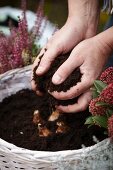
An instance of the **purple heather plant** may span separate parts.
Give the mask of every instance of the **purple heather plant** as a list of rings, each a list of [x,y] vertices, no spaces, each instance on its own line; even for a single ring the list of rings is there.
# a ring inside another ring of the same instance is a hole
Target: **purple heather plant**
[[[26,65],[31,64],[36,56],[38,55],[39,51],[39,47],[36,46],[35,43],[36,38],[41,36],[40,29],[41,23],[44,16],[43,11],[44,0],[40,1],[38,9],[36,13],[36,19],[35,24],[31,32],[28,31],[28,25],[26,17],[26,0],[23,0],[21,1],[22,5],[22,16],[18,18],[18,27],[16,28],[12,26],[10,26],[10,35],[8,36],[4,35],[1,31],[0,34],[0,73],[3,73],[11,69],[22,67]]]
[[[111,68],[107,68],[102,74],[101,73],[100,80],[95,80],[94,85],[92,88],[93,99],[91,101],[89,105],[89,111],[90,111],[92,115],[89,117],[87,119],[85,123],[86,124],[90,125],[89,126],[93,125],[97,125],[106,129],[108,136],[112,138],[110,139],[113,139],[113,76],[112,78],[113,72],[113,67],[109,67]]]

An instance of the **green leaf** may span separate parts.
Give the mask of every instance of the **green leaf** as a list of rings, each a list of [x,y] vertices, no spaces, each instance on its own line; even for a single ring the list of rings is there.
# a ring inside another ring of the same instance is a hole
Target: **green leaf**
[[[95,124],[95,125],[99,125],[100,127],[107,128],[107,117],[103,116],[100,116],[96,115],[98,116],[93,116],[93,120]]]
[[[113,110],[109,109],[107,109],[106,112],[107,116],[110,117],[113,115]]]
[[[107,84],[99,80],[95,80],[94,83],[94,85],[96,89],[97,93],[99,93],[100,95],[100,93],[107,85]]]
[[[89,125],[88,126],[89,129],[93,124]]]
[[[33,44],[32,47],[32,54],[33,56],[37,56],[40,50],[40,46],[38,46],[35,44]]]
[[[94,124],[93,117],[94,116],[91,116],[87,118],[85,124],[93,125]]]
[[[91,116],[87,118],[85,124],[92,125],[90,126],[94,125],[97,125],[104,128],[107,128],[107,117],[103,116],[97,116],[99,115],[95,116]]]
[[[101,106],[110,107],[110,104],[103,102],[98,102],[97,101],[96,106]]]
[[[96,89],[94,85],[91,89],[92,93],[92,97],[95,98],[96,98],[100,95],[99,94]]]

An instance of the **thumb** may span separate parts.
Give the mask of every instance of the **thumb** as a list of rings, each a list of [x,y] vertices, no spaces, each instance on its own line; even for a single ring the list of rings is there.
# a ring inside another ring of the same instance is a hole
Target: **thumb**
[[[52,78],[52,82],[57,85],[60,84],[65,81],[68,76],[78,67],[82,64],[81,58],[80,60],[79,57],[76,56],[75,52],[72,51],[72,52],[69,57],[58,69],[55,73]]]

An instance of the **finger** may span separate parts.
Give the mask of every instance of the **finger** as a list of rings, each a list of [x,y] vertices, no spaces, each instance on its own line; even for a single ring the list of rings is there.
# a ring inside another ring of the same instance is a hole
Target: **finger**
[[[32,90],[36,92],[37,95],[42,96],[43,94],[43,93],[39,91],[37,86],[35,82],[33,76],[34,78],[34,74],[33,71],[34,73],[34,68],[37,66],[40,61],[39,56],[40,58],[40,54],[36,59],[34,63],[33,64],[31,74],[31,84]]]
[[[36,85],[34,80],[32,78],[31,82],[31,86],[33,91],[35,91],[36,94],[40,96],[42,96],[44,94],[38,90],[37,85]]]
[[[69,57],[58,69],[55,73],[52,78],[52,82],[57,85],[60,84],[65,81],[68,76],[78,67],[81,65],[82,65],[82,61],[81,61],[80,57],[76,57],[76,55],[74,51],[73,50]]]
[[[47,50],[46,46],[44,46],[41,50],[37,57],[36,58],[33,64],[33,67],[32,68],[36,67],[37,65],[38,67],[38,63],[40,62],[40,57],[42,57]]]
[[[40,62],[39,66],[36,71],[37,74],[40,75],[44,74],[47,70],[48,72],[49,67],[50,69],[51,64],[54,60],[60,53],[60,48],[56,47],[51,47],[53,46],[49,47],[49,49],[47,49],[47,50],[44,54]]]
[[[44,55],[44,54],[47,50],[47,45],[48,44],[44,45],[42,49],[40,51],[38,55],[39,57],[43,55]]]
[[[80,95],[90,88],[92,86],[93,82],[90,77],[86,77],[84,74],[81,80],[81,82],[78,82],[77,85],[72,87],[68,90],[66,91],[68,92],[62,92],[64,91],[60,92],[55,91],[53,92],[49,92],[52,96],[59,100],[66,100],[74,98]]]
[[[38,63],[40,62],[40,56],[38,55],[34,62],[32,66],[32,76],[33,74],[34,69],[37,65],[38,67]]]
[[[40,56],[44,55],[44,54],[47,50],[46,44],[41,50],[38,56]]]
[[[72,112],[70,113],[79,112],[86,110],[91,100],[92,96],[90,91],[88,89],[88,91],[84,93],[84,94],[80,96],[77,102],[78,103],[73,104],[75,105],[61,106],[57,106],[56,108],[61,111],[67,113],[68,113]]]

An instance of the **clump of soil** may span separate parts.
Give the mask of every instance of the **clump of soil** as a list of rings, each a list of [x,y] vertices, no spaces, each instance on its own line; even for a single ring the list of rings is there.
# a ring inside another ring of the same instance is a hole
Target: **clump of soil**
[[[43,119],[47,120],[51,113],[49,103],[47,96],[40,97],[36,95],[33,91],[29,90],[26,89],[21,91],[16,94],[9,97],[3,100],[4,101],[0,103],[0,138],[1,138],[20,147],[21,147],[33,150],[48,151],[55,151],[73,149],[77,149],[81,148],[82,143],[86,146],[90,146],[94,144],[96,144],[95,143],[92,138],[94,134],[100,141],[107,137],[107,136],[103,134],[103,129],[97,126],[93,126],[89,128],[85,125],[84,124],[85,120],[89,115],[88,109],[84,112],[77,113],[73,114],[69,113],[70,114],[64,113],[67,116],[65,117],[67,124],[70,128],[70,130],[65,133],[60,133],[48,136],[49,137],[41,137],[38,135],[38,131],[37,127],[33,122],[33,114],[34,110],[39,110]],[[50,125],[52,124],[48,124],[48,129]]]
[[[58,85],[54,85],[52,82],[52,77],[56,71],[59,67],[60,66],[65,62],[68,57],[69,57],[70,53],[68,53],[63,55],[63,54],[58,56],[54,61],[52,64],[52,65],[48,71],[48,72],[43,75],[39,76],[37,76],[36,71],[36,70],[38,66],[38,65],[34,68],[34,73],[33,78],[36,84],[38,89],[44,93],[46,96],[47,94],[49,99],[51,103],[51,104],[53,107],[53,109],[55,105],[67,105],[76,103],[77,99],[77,98],[72,99],[68,100],[58,100],[53,97],[49,94],[48,93],[48,89],[51,92],[56,91],[60,92],[62,91],[66,92],[68,90],[72,87],[76,85],[77,83],[81,81],[81,78],[82,74],[80,73],[80,69],[78,68],[76,68],[64,82]],[[39,62],[38,64],[41,62],[39,60]],[[41,58],[40,59],[41,61]]]

